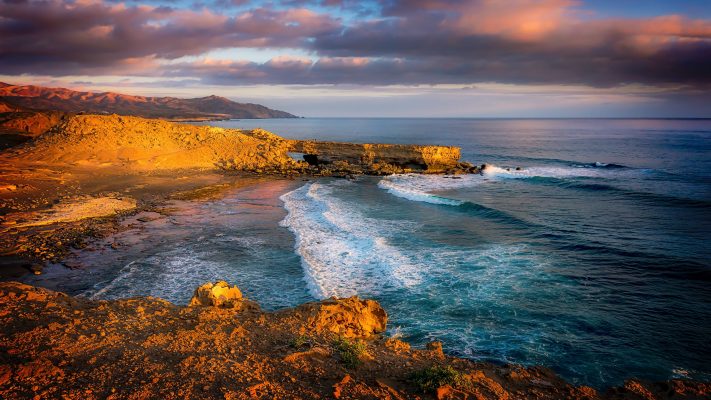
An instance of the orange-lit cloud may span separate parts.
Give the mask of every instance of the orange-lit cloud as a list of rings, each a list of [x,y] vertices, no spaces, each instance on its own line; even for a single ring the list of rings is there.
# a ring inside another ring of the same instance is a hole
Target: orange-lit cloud
[[[601,18],[583,8],[586,4],[571,0],[389,0],[376,3],[376,10],[357,18],[344,19],[342,15],[330,14],[322,8],[312,10],[313,1],[301,0],[261,4],[239,2],[241,8],[180,8],[146,4],[119,3],[97,0],[0,0],[0,73],[6,74],[159,76],[189,79],[211,84],[319,84],[406,85],[491,82],[522,84],[577,84],[606,88],[633,83],[674,87],[707,88],[711,83],[711,21],[668,14],[651,18]],[[284,53],[263,63],[240,56],[241,49],[279,49]],[[361,12],[362,4],[347,0],[316,2]],[[234,56],[221,62],[205,58],[208,52],[232,48]]]

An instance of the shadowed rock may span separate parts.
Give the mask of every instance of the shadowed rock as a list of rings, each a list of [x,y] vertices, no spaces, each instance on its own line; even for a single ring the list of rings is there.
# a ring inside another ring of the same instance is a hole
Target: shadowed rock
[[[20,133],[32,136],[37,136],[47,131],[58,124],[64,119],[70,117],[66,113],[54,111],[18,111],[9,112],[3,111],[3,104],[0,102],[0,129],[10,132]]]

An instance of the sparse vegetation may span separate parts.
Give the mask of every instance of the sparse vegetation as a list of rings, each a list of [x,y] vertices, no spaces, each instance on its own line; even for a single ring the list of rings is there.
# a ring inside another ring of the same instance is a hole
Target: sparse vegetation
[[[367,352],[367,346],[363,341],[357,340],[352,341],[342,337],[339,337],[333,341],[333,346],[338,353],[342,361],[347,367],[352,368],[356,367],[361,363],[361,359]]]
[[[440,387],[446,385],[450,385],[454,387],[463,387],[467,386],[467,381],[463,374],[450,366],[434,365],[414,373],[410,376],[410,380],[419,387],[422,391],[427,393],[436,391]]]
[[[305,335],[298,335],[292,339],[291,346],[294,348],[298,349],[310,343],[310,339]]]

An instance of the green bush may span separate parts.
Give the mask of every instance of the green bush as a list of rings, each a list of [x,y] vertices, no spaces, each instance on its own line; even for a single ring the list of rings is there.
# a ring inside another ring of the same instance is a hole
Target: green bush
[[[463,382],[463,375],[450,366],[444,366],[434,365],[412,374],[410,380],[420,388],[424,392],[434,392],[438,388],[445,385],[450,385],[456,387],[462,386]]]
[[[291,344],[292,347],[298,349],[304,346],[305,345],[310,343],[310,339],[305,335],[300,335],[293,338]]]
[[[361,361],[361,357],[366,354],[367,347],[365,343],[361,341],[351,341],[345,338],[339,337],[332,343],[338,353],[343,363],[349,368],[353,368],[359,365]]]

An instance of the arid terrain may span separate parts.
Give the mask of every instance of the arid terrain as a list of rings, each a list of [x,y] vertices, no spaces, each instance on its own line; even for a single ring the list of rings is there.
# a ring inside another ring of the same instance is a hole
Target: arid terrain
[[[383,335],[387,322],[386,312],[374,301],[353,298],[321,301],[275,312],[262,312],[257,304],[243,298],[238,288],[219,282],[200,286],[188,307],[181,307],[156,298],[141,298],[113,301],[90,301],[16,283],[0,283],[0,321],[4,327],[0,333],[0,396],[6,398],[123,399],[201,399],[208,398],[241,399],[275,398],[292,399],[417,399],[422,398],[465,399],[704,399],[711,395],[711,385],[679,380],[653,384],[630,380],[622,387],[600,393],[589,387],[576,387],[568,384],[547,369],[477,363],[444,355],[441,343],[433,342],[422,350],[411,349],[407,343]]]

